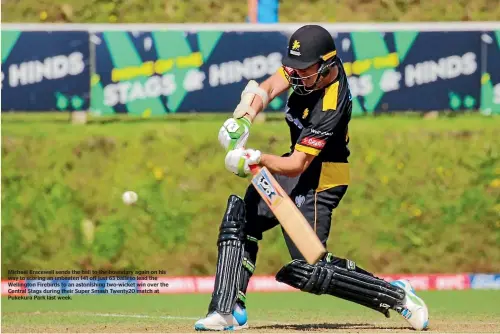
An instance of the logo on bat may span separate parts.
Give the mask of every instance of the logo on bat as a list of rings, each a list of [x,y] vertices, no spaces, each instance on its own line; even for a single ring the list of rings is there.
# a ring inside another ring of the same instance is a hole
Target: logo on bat
[[[266,202],[271,206],[278,204],[282,197],[274,187],[266,172],[263,170],[261,170],[257,177],[252,181],[257,188],[263,195]]]
[[[259,180],[258,183],[258,184],[264,192],[269,198],[272,198],[276,193],[267,179],[262,175]]]

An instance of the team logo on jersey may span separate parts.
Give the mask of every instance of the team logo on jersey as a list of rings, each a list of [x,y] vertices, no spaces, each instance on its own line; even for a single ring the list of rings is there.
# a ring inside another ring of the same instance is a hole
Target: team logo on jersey
[[[291,48],[290,53],[290,54],[298,56],[302,55],[301,54],[299,50],[300,46],[300,42],[298,40],[294,40],[294,41]]]
[[[326,143],[326,141],[324,140],[312,137],[306,137],[301,140],[301,144],[306,146],[318,149],[323,149]]]
[[[294,124],[298,129],[302,130],[304,127],[303,125],[298,118],[294,118],[290,113],[288,110],[285,115],[286,118],[289,122]]]
[[[295,199],[296,206],[299,208],[302,206],[305,201],[305,197],[302,195],[298,195]]]
[[[305,108],[303,112],[302,119],[306,119],[308,117],[309,113],[309,109],[307,108]]]

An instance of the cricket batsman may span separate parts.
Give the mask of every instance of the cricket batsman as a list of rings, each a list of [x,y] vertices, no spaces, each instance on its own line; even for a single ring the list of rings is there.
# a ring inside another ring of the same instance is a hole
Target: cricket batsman
[[[258,164],[267,167],[300,210],[325,247],[329,236],[333,211],[339,204],[347,190],[349,182],[349,138],[348,125],[351,117],[352,99],[346,74],[332,37],[326,29],[317,25],[306,25],[294,32],[289,41],[287,52],[278,71],[260,84],[251,80],[241,94],[241,102],[237,105],[232,118],[225,121],[219,132],[218,139],[227,152],[225,163],[227,169],[240,177],[247,177],[250,173],[249,165]],[[247,328],[246,292],[249,281],[255,270],[259,243],[264,233],[279,223],[253,186],[249,184],[244,199],[230,194],[219,231],[215,286],[206,317],[195,322],[195,330],[235,330]],[[284,236],[292,261],[279,270],[275,279],[302,291],[319,295],[327,294],[368,307],[389,317],[389,311],[394,310],[405,318],[414,329],[423,331],[428,325],[428,310],[423,300],[418,297],[408,281],[402,280],[389,283],[360,268],[354,261],[337,257],[330,253],[313,265],[308,264],[284,230]],[[291,87],[293,92],[288,99],[285,118],[290,130],[290,152],[280,156],[265,153],[245,147],[254,118],[264,109],[270,101]]]

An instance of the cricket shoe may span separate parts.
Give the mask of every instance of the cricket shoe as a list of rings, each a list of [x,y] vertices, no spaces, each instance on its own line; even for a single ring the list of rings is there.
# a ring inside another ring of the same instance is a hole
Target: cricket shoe
[[[247,319],[247,314],[246,309],[241,307],[237,302],[232,313],[227,315],[221,314],[216,311],[212,312],[206,317],[197,321],[195,324],[195,330],[200,331],[227,331],[238,330],[248,328]]]
[[[405,290],[405,298],[402,306],[396,307],[396,311],[403,316],[410,325],[416,330],[423,330],[427,328],[429,320],[428,313],[428,309],[426,305],[422,299],[416,295],[414,290],[409,281],[405,280],[399,280],[391,282],[392,285],[399,287]]]

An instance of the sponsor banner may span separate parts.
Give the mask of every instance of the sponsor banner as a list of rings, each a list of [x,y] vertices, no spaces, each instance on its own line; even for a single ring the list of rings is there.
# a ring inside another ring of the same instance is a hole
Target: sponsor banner
[[[200,293],[212,293],[215,283],[215,277],[213,276],[211,277],[199,277],[195,278],[197,289],[196,291]],[[249,285],[251,284],[249,281]]]
[[[171,31],[134,32],[122,31],[104,31],[92,34],[90,40],[95,44],[96,66],[91,78],[92,99],[91,104],[92,112],[99,115],[118,113],[127,113],[145,116],[184,111],[232,111],[239,102],[242,90],[250,79],[261,81],[274,72],[281,66],[282,53],[287,44],[287,36],[279,32],[238,32],[204,31],[195,32]],[[270,103],[269,110],[279,110],[285,105],[284,96]]]
[[[124,113],[146,116],[178,112],[231,112],[239,102],[242,91],[249,80],[254,79],[260,82],[276,71],[281,65],[290,33],[277,26],[276,31],[166,30],[134,32],[130,31],[30,31],[2,30],[2,110],[36,111],[61,110],[90,110],[97,115]],[[500,112],[500,31],[429,31],[406,30],[383,32],[371,31],[331,32],[335,39],[339,56],[345,67],[353,97],[353,114],[420,110],[481,110],[487,114]],[[285,111],[287,92],[270,102],[269,111]],[[91,74],[89,63],[90,53],[92,49],[93,67]]]
[[[286,51],[288,34],[284,32],[161,31],[139,32],[104,31],[93,34],[90,39],[96,46],[96,73],[92,75],[92,109],[96,114],[123,113],[142,115],[163,114],[169,112],[202,111],[232,111],[239,101],[241,92],[250,78],[261,81],[277,70]],[[338,54],[345,66],[353,96],[353,114],[359,114],[388,111],[427,110],[473,110],[479,108],[481,100],[481,31],[432,32],[396,31],[392,32],[333,32],[338,50]],[[284,110],[285,94],[271,104],[269,110]]]
[[[406,279],[410,281],[415,290],[464,290],[471,288],[470,279],[468,274],[418,274],[412,275],[406,274],[397,274],[395,275],[378,275],[384,279],[390,281],[401,279]],[[160,293],[172,294],[181,293],[212,293],[215,281],[215,276],[209,276],[207,277],[161,277],[154,281],[139,281],[139,286],[147,282],[154,283],[162,282],[160,285]],[[268,292],[291,291],[300,291],[290,286],[276,281],[275,276],[253,276],[250,281],[247,292]],[[141,289],[147,289],[144,285]],[[161,286],[163,282],[163,289]]]
[[[409,280],[415,290],[463,290],[470,289],[470,282],[469,275],[465,274],[422,274],[412,275],[408,274],[406,275],[381,275],[380,277],[388,281],[403,279]]]
[[[156,280],[138,280],[138,291],[145,293],[151,289],[159,289],[161,294],[192,293],[212,293],[214,288],[215,280],[215,276],[210,276],[206,277],[160,277]],[[265,292],[288,291],[299,291],[283,283],[277,282],[274,276],[256,276],[251,278],[246,292]]]
[[[471,288],[474,289],[500,289],[500,274],[471,274],[470,276],[470,280]]]
[[[105,292],[106,286],[106,282],[108,282],[104,279],[100,280],[92,280],[88,279],[90,280],[85,280],[71,281],[72,285],[69,287],[79,294],[95,294],[99,293],[103,291]],[[68,283],[63,286],[67,287]],[[67,293],[70,294],[72,293]]]
[[[128,294],[132,293],[153,294],[211,293],[212,293],[215,281],[215,276],[196,277],[192,276],[184,276],[173,277],[163,276],[153,280],[137,280],[133,279],[123,280],[59,280],[49,281],[37,280],[15,281],[2,281],[2,295],[43,295],[66,294],[99,294],[103,293],[114,294]],[[438,290],[496,289],[500,289],[500,274],[470,274],[461,273],[457,274],[410,274],[376,275],[388,281],[407,279],[417,291]],[[249,283],[247,292],[263,292],[300,291],[283,283],[277,282],[274,276],[253,276]]]
[[[184,277],[158,277],[157,280],[138,280],[138,291],[142,293],[148,293],[148,290],[154,290],[158,289],[160,294],[179,293],[193,293],[197,292],[196,277],[191,277],[188,276]]]
[[[26,282],[23,280],[15,281],[17,280],[3,280],[1,286],[2,295],[20,296],[24,296],[27,295]]]
[[[481,111],[485,114],[500,114],[500,34],[500,30],[495,31],[485,32],[481,33],[481,49],[483,56],[483,61],[481,70],[482,74],[481,79]]]
[[[437,32],[396,31],[394,32],[372,32],[332,33],[335,39],[339,55],[343,62],[349,78],[349,83],[353,97],[353,114],[358,114],[389,111],[398,111],[419,110],[423,111],[438,110],[472,110],[480,108],[480,79],[481,75],[480,64],[481,60],[480,31]]]
[[[108,278],[104,279],[59,279],[53,280],[35,279],[31,279],[16,281],[2,281],[2,295],[32,295],[36,296],[59,295],[72,295],[77,294],[81,295],[88,294],[132,294],[137,293],[138,289],[137,280],[132,278],[126,279],[116,277],[113,279]]]
[[[469,275],[465,274],[458,274],[454,275],[436,275],[434,278],[434,290],[463,290],[470,289],[470,282]]]
[[[289,291],[300,291],[286,284],[276,281],[275,276],[257,276],[256,278],[252,277],[249,283],[248,290],[246,291],[257,292],[268,292]]]
[[[67,289],[70,284],[70,280],[56,280],[34,279],[27,279],[26,281],[27,295],[56,295],[67,294]]]
[[[52,111],[85,110],[89,108],[90,77],[89,54],[89,33],[84,31],[55,31],[51,32],[6,30],[1,32],[2,56],[1,74],[2,88],[1,111]]]

